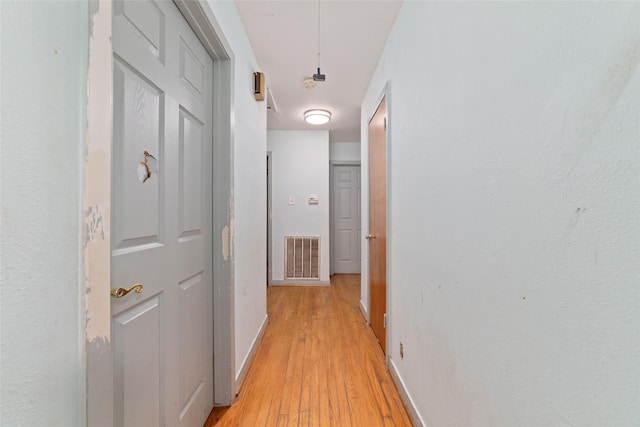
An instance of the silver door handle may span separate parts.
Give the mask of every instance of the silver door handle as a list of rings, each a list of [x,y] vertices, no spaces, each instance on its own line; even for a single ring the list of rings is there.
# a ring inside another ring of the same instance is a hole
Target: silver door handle
[[[375,237],[374,235],[370,234],[364,237],[368,240],[374,239]]]

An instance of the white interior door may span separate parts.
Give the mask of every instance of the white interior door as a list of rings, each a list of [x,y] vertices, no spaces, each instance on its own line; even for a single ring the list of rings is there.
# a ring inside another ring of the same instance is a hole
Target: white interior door
[[[360,166],[352,165],[334,165],[332,169],[333,177],[332,199],[333,233],[332,241],[333,273],[346,273],[351,274],[360,273],[361,269],[361,177]]]
[[[213,405],[212,245],[211,238],[212,208],[212,61],[173,3],[167,1],[137,0],[113,3],[113,79],[112,248],[112,287],[127,289],[138,282],[144,286],[141,293],[132,292],[121,298],[111,298],[114,387],[114,426],[202,426]]]

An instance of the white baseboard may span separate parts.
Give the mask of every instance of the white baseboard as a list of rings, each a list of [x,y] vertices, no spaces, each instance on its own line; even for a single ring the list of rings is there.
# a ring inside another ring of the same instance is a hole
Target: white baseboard
[[[329,286],[331,281],[309,280],[299,281],[293,280],[273,280],[271,283],[272,286]]]
[[[367,309],[364,304],[362,300],[360,300],[359,304],[360,310],[367,324],[369,324],[369,317]]]
[[[398,372],[394,361],[390,357],[389,362],[389,370],[392,378],[400,394],[402,400],[406,408],[413,423],[417,427],[426,427],[426,424],[418,412],[413,401],[408,392],[403,381]]]
[[[257,334],[252,343],[249,351],[244,361],[241,369],[235,380],[234,389],[234,396],[237,395],[250,367],[254,357],[257,349],[261,341],[266,329],[268,322],[268,317],[266,314],[264,320]]]

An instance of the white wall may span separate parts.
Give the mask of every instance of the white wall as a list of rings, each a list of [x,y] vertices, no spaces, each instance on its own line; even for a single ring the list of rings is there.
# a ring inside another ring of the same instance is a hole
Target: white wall
[[[329,161],[360,161],[361,151],[361,145],[359,142],[341,143],[329,143]]]
[[[284,280],[284,236],[321,236],[320,282],[329,283],[330,252],[329,229],[329,139],[327,131],[267,131],[268,150],[272,152],[272,203],[273,281],[277,283]],[[319,196],[319,205],[308,205],[308,196]],[[295,197],[295,204],[291,207],[288,202],[290,196]]]
[[[508,426],[519,425],[632,426],[640,421],[640,289],[637,282],[640,275],[640,3],[404,2],[362,105],[363,159],[368,149],[366,124],[385,85],[390,80],[389,111],[390,125],[390,341],[391,368],[397,371],[427,426]],[[399,342],[404,344],[404,360],[399,357]]]
[[[0,2],[2,47],[1,68],[1,206],[0,265],[1,359],[0,424],[8,426],[29,425],[76,426],[84,424],[84,311],[80,302],[85,289],[80,286],[80,202],[81,150],[83,139],[88,39],[88,12],[86,2]]]
[[[210,1],[209,4],[233,51],[234,95],[234,194],[233,221],[231,242],[234,259],[235,323],[235,363],[237,380],[245,367],[253,345],[266,318],[266,132],[266,102],[256,102],[253,96],[253,72],[260,70],[252,50],[234,2],[224,1]]]

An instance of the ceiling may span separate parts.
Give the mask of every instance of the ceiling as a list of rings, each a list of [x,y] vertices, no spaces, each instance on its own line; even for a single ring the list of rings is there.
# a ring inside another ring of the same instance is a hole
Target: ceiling
[[[265,75],[267,88],[271,93],[273,101],[268,102],[269,109],[267,123],[269,130],[329,130],[331,142],[360,142],[360,106],[370,80],[401,4],[401,0],[288,0],[282,1],[260,0],[235,0],[236,4],[261,70]],[[327,125],[315,126],[303,122],[303,112],[313,108],[329,109],[332,113],[332,119]],[[306,89],[302,81],[316,73],[318,64],[318,10],[320,6],[320,66],[322,74],[326,74],[326,82],[318,82],[314,89]]]

